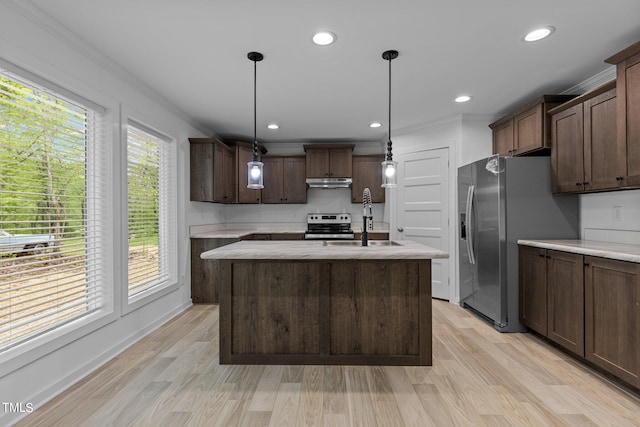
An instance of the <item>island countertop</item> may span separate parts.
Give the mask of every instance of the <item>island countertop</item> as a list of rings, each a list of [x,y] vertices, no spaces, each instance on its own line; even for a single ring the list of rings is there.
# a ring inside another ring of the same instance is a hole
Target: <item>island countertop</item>
[[[242,241],[220,247],[200,254],[202,259],[225,260],[233,259],[304,260],[332,259],[338,260],[361,259],[365,260],[382,259],[404,259],[408,260],[448,258],[448,253],[438,249],[433,248],[407,240],[393,241],[398,244],[372,244],[368,246],[341,244],[340,243],[325,245],[324,241]]]

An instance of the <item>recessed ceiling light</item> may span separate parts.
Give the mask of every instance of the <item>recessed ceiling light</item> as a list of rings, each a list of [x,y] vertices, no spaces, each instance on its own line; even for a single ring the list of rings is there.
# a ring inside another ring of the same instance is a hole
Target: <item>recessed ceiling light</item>
[[[369,124],[369,127],[373,128],[377,128],[381,127],[381,123],[377,122],[373,122]]]
[[[273,130],[279,129],[279,125],[274,123],[272,123],[267,125],[267,128]]]
[[[328,31],[320,31],[315,34],[312,39],[315,44],[317,45],[324,46],[329,45],[335,42],[337,36],[333,33]]]
[[[472,97],[467,95],[462,95],[455,98],[455,102],[459,103],[463,103],[467,102],[472,99]]]
[[[540,40],[545,38],[552,34],[555,30],[555,28],[551,26],[539,28],[530,32],[525,35],[524,40],[528,42],[532,42]]]

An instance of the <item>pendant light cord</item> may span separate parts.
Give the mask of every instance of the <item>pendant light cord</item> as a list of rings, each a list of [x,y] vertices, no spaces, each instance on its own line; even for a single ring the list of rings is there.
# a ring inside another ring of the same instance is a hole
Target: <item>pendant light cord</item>
[[[388,61],[389,65],[389,89],[388,94],[389,92],[388,107],[388,132],[387,155],[387,160],[392,160],[392,150],[391,145],[392,147],[391,136],[391,80],[391,63],[392,59],[390,54]]]
[[[254,129],[253,152],[253,162],[258,162],[258,155],[257,132],[257,89],[256,91],[257,83],[257,61],[254,60],[254,118]]]

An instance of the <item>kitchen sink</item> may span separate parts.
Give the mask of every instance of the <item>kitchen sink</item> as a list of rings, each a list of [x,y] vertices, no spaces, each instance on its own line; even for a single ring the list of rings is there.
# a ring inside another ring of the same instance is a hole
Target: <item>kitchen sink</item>
[[[333,241],[323,241],[323,246],[362,246],[361,240],[335,240]],[[395,241],[387,240],[369,240],[368,243],[369,246],[402,246],[401,244]]]

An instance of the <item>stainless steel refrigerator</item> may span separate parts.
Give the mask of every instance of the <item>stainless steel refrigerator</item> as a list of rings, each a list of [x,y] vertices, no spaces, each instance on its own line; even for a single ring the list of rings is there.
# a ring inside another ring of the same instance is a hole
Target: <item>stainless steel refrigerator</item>
[[[525,330],[519,321],[518,250],[517,239],[577,239],[579,235],[579,223],[578,200],[576,195],[552,195],[551,190],[550,157],[507,157],[493,156],[458,168],[459,272],[461,305],[479,314],[491,323],[501,332],[516,332]]]

